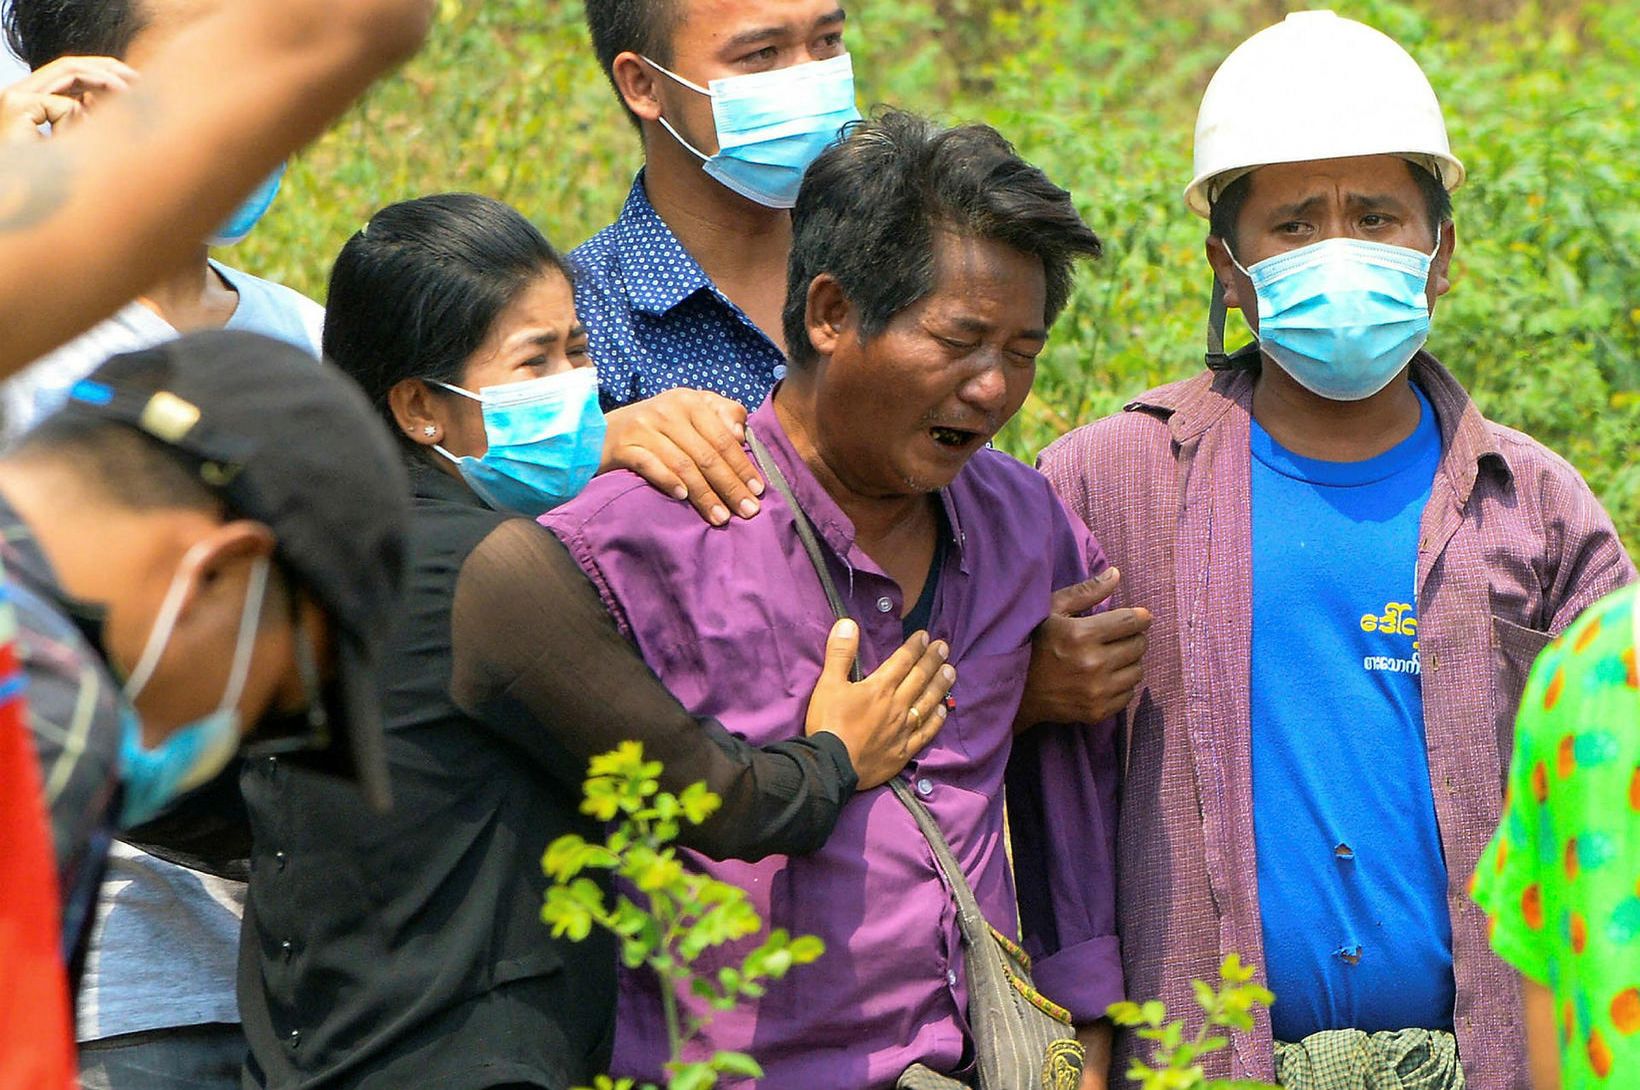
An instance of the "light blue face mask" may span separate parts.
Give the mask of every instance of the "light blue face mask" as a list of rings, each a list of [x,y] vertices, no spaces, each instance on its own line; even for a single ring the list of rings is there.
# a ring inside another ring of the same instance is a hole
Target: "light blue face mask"
[[[861,117],[856,107],[851,56],[844,55],[770,71],[712,80],[706,89],[645,58],[646,62],[678,83],[711,99],[719,151],[710,157],[685,140],[663,115],[659,123],[686,149],[702,160],[705,172],[735,193],[771,208],[792,208],[805,170],[836,139],[842,126]]]
[[[147,686],[175,628],[190,575],[204,555],[197,546],[182,561],[160,609],[141,657],[125,684],[121,742],[123,791],[121,825],[128,828],[150,820],[175,798],[217,776],[240,747],[242,718],[238,706],[248,674],[269,575],[269,558],[258,557],[250,572],[237,640],[223,696],[212,713],[178,729],[152,749],[143,746],[141,722],[135,710],[135,700]]]
[[[208,245],[214,247],[236,244],[247,237],[272,204],[281,187],[286,165],[282,162],[241,204],[219,228],[206,240]]]
[[[442,382],[433,384],[481,403],[488,450],[481,456],[455,456],[437,444],[434,449],[455,464],[471,489],[491,507],[535,517],[571,499],[584,489],[601,464],[606,425],[599,403],[596,369],[586,367],[521,382],[481,388],[477,394]]]
[[[1354,401],[1368,398],[1389,384],[1425,342],[1431,325],[1426,289],[1435,250],[1427,254],[1406,248],[1350,238],[1332,238],[1271,257],[1248,268],[1235,264],[1251,279],[1257,298],[1259,347],[1303,387],[1329,400]]]

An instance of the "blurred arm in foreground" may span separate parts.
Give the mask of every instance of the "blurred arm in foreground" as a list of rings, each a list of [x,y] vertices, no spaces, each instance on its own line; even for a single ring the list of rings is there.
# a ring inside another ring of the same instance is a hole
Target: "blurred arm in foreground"
[[[246,0],[196,24],[155,57],[139,85],[51,141],[11,147],[0,171],[0,329],[0,378],[105,317],[189,256],[246,193],[292,151],[309,141],[380,75],[415,51],[426,31],[432,7],[430,0]],[[53,291],[39,292],[39,276],[46,268],[73,272],[52,278]]]

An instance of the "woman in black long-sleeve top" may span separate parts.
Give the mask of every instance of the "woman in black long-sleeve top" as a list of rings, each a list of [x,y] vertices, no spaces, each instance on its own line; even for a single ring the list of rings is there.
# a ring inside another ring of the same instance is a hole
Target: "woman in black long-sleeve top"
[[[518,1085],[560,1088],[586,1082],[602,1065],[613,1032],[614,950],[610,940],[556,941],[541,923],[543,848],[561,833],[599,834],[578,807],[587,758],[632,737],[665,766],[668,790],[702,780],[724,799],[715,818],[685,834],[690,846],[721,858],[806,853],[823,843],[850,793],[891,777],[943,721],[943,649],[918,638],[859,686],[847,683],[848,640],[834,639],[837,667],[817,683],[805,737],[758,749],[683,710],[619,635],[591,585],[553,537],[503,504],[533,515],[574,493],[595,464],[602,419],[575,369],[589,365],[564,262],[519,214],[485,197],[446,194],[385,208],[344,248],[331,277],[325,352],[361,383],[404,439],[415,495],[410,577],[401,620],[384,660],[384,720],[395,807],[385,818],[364,809],[347,786],[278,758],[263,760],[242,779],[255,839],[240,970],[240,1007],[251,1051],[246,1074],[254,1086],[471,1089]]]

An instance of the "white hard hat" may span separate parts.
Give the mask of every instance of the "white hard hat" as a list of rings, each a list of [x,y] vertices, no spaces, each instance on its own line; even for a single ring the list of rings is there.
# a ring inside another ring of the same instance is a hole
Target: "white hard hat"
[[[1465,168],[1451,153],[1440,107],[1431,85],[1413,58],[1394,40],[1372,28],[1329,11],[1298,11],[1247,39],[1221,64],[1204,93],[1195,130],[1194,178],[1183,195],[1192,210],[1205,218],[1222,187],[1258,166],[1378,154],[1400,155],[1427,168],[1451,191],[1464,181]]]

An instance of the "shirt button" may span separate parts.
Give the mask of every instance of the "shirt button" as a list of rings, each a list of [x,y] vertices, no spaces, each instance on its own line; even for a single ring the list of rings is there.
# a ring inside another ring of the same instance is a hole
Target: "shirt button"
[[[915,787],[918,794],[926,797],[932,795],[934,788],[934,784],[929,778],[923,777],[916,782]]]
[[[277,869],[282,870],[285,868],[287,861],[287,855],[282,851],[277,851],[273,854]]]
[[[877,610],[882,613],[889,613],[893,608],[893,602],[891,598],[885,595],[879,598],[876,603]]]
[[[292,1029],[288,1035],[287,1040],[288,1045],[293,1048],[300,1044],[300,1031],[297,1029]]]
[[[284,960],[289,961],[293,953],[293,943],[287,940],[280,943],[280,949],[283,956]]]
[[[778,364],[773,367],[772,373],[775,380],[780,381],[786,377],[787,372],[787,368],[785,364]]]
[[[957,975],[954,970],[948,970],[946,974],[946,980],[949,986],[954,988],[957,983]]]

